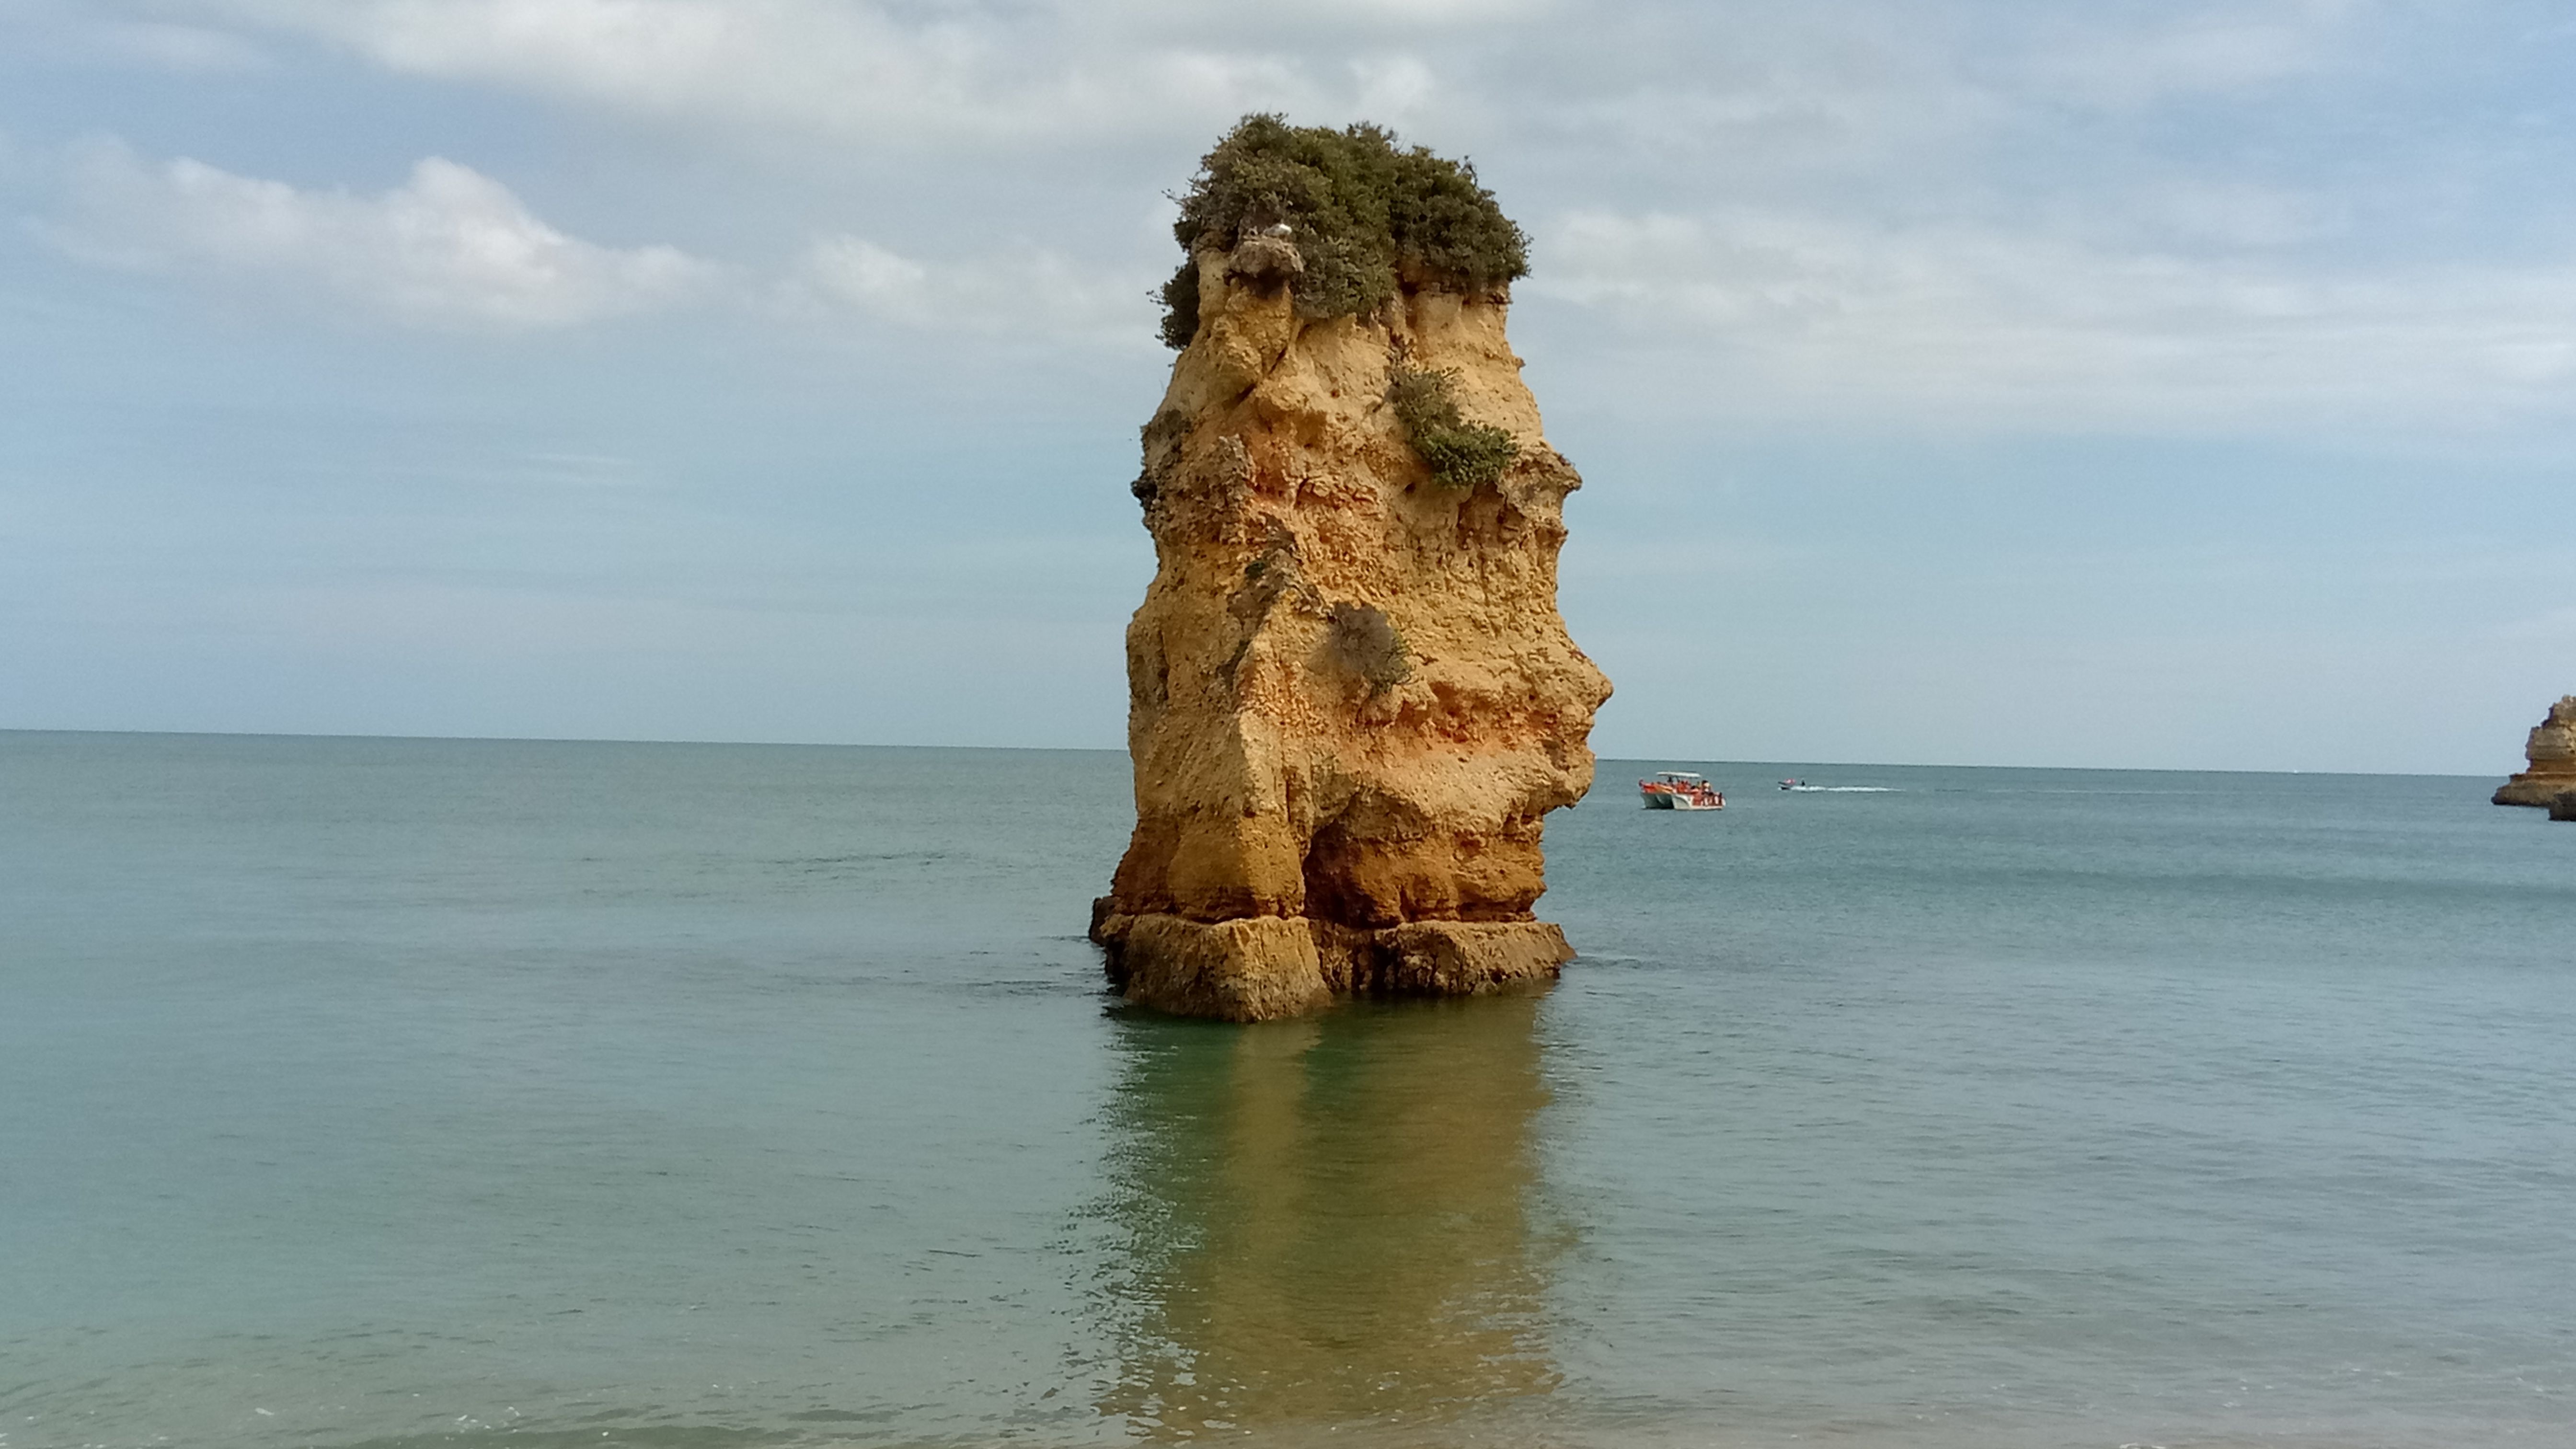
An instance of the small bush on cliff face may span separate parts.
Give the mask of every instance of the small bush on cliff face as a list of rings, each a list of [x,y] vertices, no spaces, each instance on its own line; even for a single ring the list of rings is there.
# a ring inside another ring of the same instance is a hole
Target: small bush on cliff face
[[[1388,400],[1414,449],[1427,465],[1436,484],[1467,491],[1496,479],[1517,455],[1517,444],[1506,430],[1489,425],[1468,423],[1463,417],[1454,396],[1455,372],[1412,370],[1398,367],[1393,373]]]
[[[1192,255],[1160,289],[1159,298],[1165,309],[1161,325],[1161,338],[1166,346],[1176,351],[1186,348],[1198,328],[1200,268],[1196,257]]]
[[[1131,492],[1146,509],[1150,510],[1158,495],[1162,480],[1158,467],[1157,453],[1166,451],[1187,433],[1189,420],[1187,414],[1175,409],[1160,410],[1140,431],[1144,463],[1139,475],[1131,485]],[[1168,468],[1169,458],[1160,461]]]
[[[1289,126],[1280,115],[1248,115],[1208,153],[1184,197],[1174,235],[1191,258],[1163,289],[1165,342],[1183,348],[1196,331],[1196,250],[1233,248],[1247,232],[1285,226],[1305,265],[1290,285],[1299,314],[1315,319],[1367,312],[1396,293],[1399,268],[1433,284],[1463,290],[1488,290],[1527,275],[1526,237],[1478,183],[1472,165],[1439,157],[1422,147],[1400,149],[1393,134],[1366,122],[1342,129]]]
[[[1330,646],[1338,663],[1367,682],[1373,695],[1406,682],[1412,673],[1407,642],[1384,611],[1373,606],[1344,603],[1334,605],[1329,612]]]

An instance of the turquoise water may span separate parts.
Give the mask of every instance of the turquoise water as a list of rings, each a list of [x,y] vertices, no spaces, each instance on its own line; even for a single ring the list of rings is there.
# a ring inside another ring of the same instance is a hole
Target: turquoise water
[[[0,1445],[954,1445],[1232,1439],[1291,1445],[2576,1445],[2576,828],[2484,804],[2487,780],[1628,762],[1550,829],[1552,915],[1585,953],[1551,992],[1492,1001],[1355,1007],[1309,1022],[1242,1029],[1157,1019],[1105,1000],[1082,928],[1127,828],[1125,761],[1113,754],[0,733]],[[1660,767],[1703,768],[1731,793],[1722,815],[1640,811],[1627,781]],[[1782,774],[1885,793],[1779,793]]]

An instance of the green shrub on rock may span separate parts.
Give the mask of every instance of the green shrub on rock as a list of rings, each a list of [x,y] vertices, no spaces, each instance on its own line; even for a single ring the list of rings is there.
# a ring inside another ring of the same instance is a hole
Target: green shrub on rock
[[[1517,444],[1504,428],[1466,422],[1454,397],[1454,371],[1422,371],[1399,367],[1393,371],[1388,399],[1411,445],[1427,466],[1435,483],[1465,491],[1496,480],[1517,455]]]
[[[1528,274],[1526,237],[1478,183],[1472,165],[1436,156],[1424,147],[1400,148],[1391,132],[1363,122],[1343,129],[1289,126],[1280,115],[1247,116],[1208,153],[1181,202],[1174,235],[1189,258],[1162,290],[1164,341],[1184,348],[1197,329],[1197,251],[1230,250],[1247,234],[1283,230],[1303,260],[1303,271],[1288,283],[1300,315],[1317,319],[1368,312],[1397,293],[1400,277],[1462,291],[1492,290]]]
[[[1196,257],[1192,255],[1160,289],[1159,297],[1165,309],[1161,325],[1161,336],[1166,346],[1176,351],[1186,348],[1196,332],[1199,320],[1199,294],[1200,270]]]

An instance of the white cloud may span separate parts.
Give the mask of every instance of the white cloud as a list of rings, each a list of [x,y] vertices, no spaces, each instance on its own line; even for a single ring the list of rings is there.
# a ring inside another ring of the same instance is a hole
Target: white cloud
[[[406,324],[442,330],[514,331],[568,326],[670,304],[706,289],[719,270],[666,245],[617,250],[570,236],[534,216],[506,186],[465,166],[433,156],[416,163],[407,184],[378,195],[300,190],[283,182],[245,177],[187,158],[149,164],[117,142],[81,147],[71,168],[69,210],[37,229],[68,255],[92,265],[319,289]]]
[[[2242,256],[2096,247],[2034,231],[1964,226],[1871,226],[1812,215],[1744,210],[1706,216],[1573,214],[1539,230],[1545,266],[1523,291],[1585,308],[1654,348],[1660,370],[1721,411],[1949,418],[2054,426],[2153,421],[2171,425],[2484,424],[2514,413],[2568,414],[2576,393],[2576,268],[2434,267],[2376,271],[2303,269]]]
[[[148,12],[136,17],[116,13],[132,7],[115,0],[0,0],[0,52],[22,67],[65,64],[88,72],[103,68],[138,69],[184,75],[248,74],[273,71],[272,57],[217,15],[209,25],[178,23]]]
[[[1481,0],[1415,0],[1395,8],[1349,0],[1267,7],[1258,26],[1212,19],[1205,6],[1174,13],[1168,0],[993,7],[884,5],[828,0],[195,0],[186,7],[210,18],[321,39],[402,74],[487,82],[652,116],[804,130],[884,141],[965,138],[996,142],[1057,141],[1177,126],[1200,132],[1247,109],[1284,108],[1339,112],[1359,103],[1392,113],[1421,98],[1429,71],[1408,54],[1369,49],[1373,36],[1395,42],[1440,27],[1489,26],[1534,7]],[[1281,39],[1362,41],[1308,60]]]
[[[120,21],[101,24],[86,37],[98,52],[110,58],[157,69],[190,74],[265,72],[273,67],[269,55],[244,38],[224,30],[168,23]]]
[[[2169,117],[2066,118],[2069,103],[2118,110],[2188,95],[2217,106],[2287,78],[2352,68],[2386,12],[2351,0],[2234,0],[2064,9],[2043,20],[1957,0],[1843,0],[1803,10],[1726,0],[1581,9],[1540,0],[1285,0],[1256,12],[1170,0],[100,0],[103,8],[233,28],[295,59],[302,39],[406,75],[509,89],[751,143],[759,184],[710,183],[681,166],[630,176],[640,196],[667,185],[672,206],[723,206],[736,236],[804,237],[839,225],[767,293],[920,332],[1151,348],[1154,284],[1173,258],[1166,240],[1120,239],[1102,217],[1180,179],[1176,137],[1202,142],[1243,109],[1276,106],[1316,122],[1368,114],[1512,172],[1506,205],[1553,208],[1525,294],[1582,306],[1580,347],[1617,360],[1646,345],[1669,375],[1723,380],[1725,397],[1819,415],[2118,421],[2187,430],[2246,419],[2452,418],[2565,408],[2576,359],[2575,271],[2473,260],[2454,234],[2429,239],[2452,263],[2395,261],[2385,218],[2428,182],[2279,166],[2156,148]],[[93,257],[141,250],[144,264],[324,276],[395,311],[524,326],[653,304],[703,283],[705,267],[666,249],[612,252],[557,234],[480,176],[495,229],[545,235],[567,256],[559,286],[484,285],[481,306],[456,308],[469,248],[432,265],[384,240],[390,226],[332,223],[338,241],[217,245],[266,184],[176,163],[99,185],[66,235]],[[386,198],[287,193],[286,211],[346,217],[443,206],[419,178]],[[1031,244],[957,257],[927,237],[1033,237]],[[380,259],[324,266],[323,250]],[[190,241],[161,236],[184,213]]]
[[[1154,346],[1154,305],[1149,299],[1152,276],[1089,270],[1056,253],[1037,249],[984,257],[922,262],[863,238],[843,235],[820,239],[807,250],[794,286],[804,295],[825,299],[909,328],[943,333],[1032,338],[1138,351]]]
[[[1239,17],[1251,23],[1242,28],[1278,31],[1317,26],[1337,27],[1359,32],[1468,26],[1483,27],[1528,20],[1563,7],[1550,0],[1275,0]],[[1206,23],[1212,11],[1202,0],[1129,0],[1122,8],[1138,23],[1154,25]]]
[[[2030,65],[2030,78],[2061,98],[2094,107],[2133,108],[2180,95],[2262,86],[2323,68],[2333,56],[2341,25],[2356,8],[2351,0],[2259,0],[2252,4],[2209,8],[2138,28],[2108,26],[2087,28],[2039,51]]]
[[[2138,188],[2132,211],[2135,222],[2186,242],[2242,248],[2286,247],[2330,236],[2342,228],[2341,209],[2319,196],[2240,182],[2185,180]]]

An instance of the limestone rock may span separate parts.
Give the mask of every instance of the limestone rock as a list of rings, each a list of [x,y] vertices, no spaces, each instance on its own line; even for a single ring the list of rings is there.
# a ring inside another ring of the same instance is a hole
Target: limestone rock
[[[1553,976],[1572,954],[1560,930],[1533,917],[1543,887],[1542,817],[1582,797],[1594,770],[1587,732],[1610,683],[1571,640],[1555,605],[1564,498],[1581,480],[1548,444],[1506,335],[1503,292],[1449,290],[1410,277],[1391,300],[1364,315],[1305,318],[1283,280],[1299,273],[1283,242],[1269,234],[1197,252],[1197,328],[1149,425],[1139,494],[1159,566],[1127,637],[1137,827],[1092,926],[1114,985],[1131,999],[1178,1012],[1247,1021],[1297,1014],[1350,990],[1466,995]],[[1517,449],[1499,478],[1464,489],[1436,482],[1386,401],[1397,370],[1445,373],[1467,420],[1508,431]]]
[[[2548,802],[2548,818],[2553,821],[2576,822],[2576,788],[2558,791]]]
[[[2528,769],[2511,777],[2493,796],[2493,804],[2549,807],[2559,792],[2576,789],[2576,694],[2558,699],[2542,722],[2529,733],[2526,752]]]
[[[1137,917],[1107,916],[1094,934],[1109,944],[1112,984],[1129,997],[1181,1014],[1247,1022],[1300,1014],[1326,1004],[1330,998],[1315,939],[1303,921],[1251,915],[1208,924],[1167,913]]]

